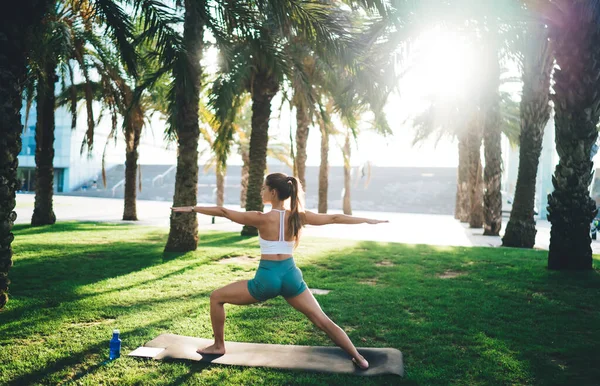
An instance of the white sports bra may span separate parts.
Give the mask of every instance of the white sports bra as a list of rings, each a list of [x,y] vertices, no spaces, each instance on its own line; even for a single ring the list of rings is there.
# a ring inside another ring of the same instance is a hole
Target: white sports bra
[[[295,243],[294,241],[285,241],[285,210],[272,209],[273,211],[277,211],[280,215],[279,238],[277,241],[268,240],[262,239],[259,234],[259,241],[261,252],[261,254],[281,254],[292,255]]]

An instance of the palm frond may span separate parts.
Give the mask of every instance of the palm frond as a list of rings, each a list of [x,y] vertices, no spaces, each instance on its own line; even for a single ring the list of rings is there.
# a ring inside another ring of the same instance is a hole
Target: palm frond
[[[129,72],[134,76],[137,76],[137,63],[136,52],[132,42],[134,41],[133,24],[128,14],[113,0],[93,0],[93,6],[99,20],[104,23],[106,30],[119,48],[119,53],[127,67]]]
[[[24,128],[28,128],[28,121],[31,107],[36,96],[36,80],[31,76],[26,79],[26,82],[23,89],[23,93],[26,101],[25,118]]]

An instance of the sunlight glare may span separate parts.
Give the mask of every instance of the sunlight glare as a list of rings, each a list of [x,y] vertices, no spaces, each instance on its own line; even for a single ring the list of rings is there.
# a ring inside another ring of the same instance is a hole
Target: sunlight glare
[[[411,67],[405,77],[405,83],[401,85],[401,91],[404,95],[411,98],[444,97],[448,98],[465,96],[466,89],[470,87],[472,76],[477,69],[475,65],[478,58],[466,39],[454,32],[437,27],[422,34],[416,42],[412,54]]]

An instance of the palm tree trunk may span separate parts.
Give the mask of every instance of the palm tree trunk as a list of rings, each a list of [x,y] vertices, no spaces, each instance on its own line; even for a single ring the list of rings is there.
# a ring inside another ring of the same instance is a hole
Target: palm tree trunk
[[[310,121],[307,109],[304,105],[300,98],[296,98],[297,100],[295,104],[296,108],[296,118],[297,122],[296,137],[296,144],[295,171],[296,175],[300,181],[305,191],[306,191],[306,182],[305,178],[307,153],[307,143],[309,132],[309,127]]]
[[[252,83],[252,128],[251,132],[249,156],[250,160],[249,177],[245,211],[263,211],[263,206],[261,192],[266,166],[266,158],[267,154],[269,121],[271,113],[271,101],[279,89],[279,84],[276,78],[271,74],[266,71],[261,70],[255,76]],[[258,235],[258,230],[251,226],[245,225],[241,231],[241,235],[246,236],[254,236]]]
[[[216,178],[217,190],[216,205],[219,206],[223,206],[224,204],[224,199],[225,177],[225,171],[220,162],[217,162],[216,169]]]
[[[531,27],[528,41],[530,45],[524,55],[523,76],[523,88],[520,109],[520,115],[521,125],[518,173],[512,210],[510,216],[503,239],[503,246],[526,248],[531,248],[535,245],[536,227],[534,216],[535,197],[537,173],[545,128],[551,113],[549,88],[550,84],[550,77],[554,61],[548,40],[547,29],[543,26]]]
[[[50,225],[56,223],[56,217],[53,211],[53,191],[54,173],[53,166],[54,150],[55,128],[55,92],[54,94],[55,83],[58,79],[56,72],[56,61],[52,58],[48,58],[44,66],[42,75],[38,81],[37,90],[37,104],[36,108],[37,112],[36,133],[36,148],[35,159],[36,163],[35,178],[36,182],[35,187],[35,200],[34,209],[31,221],[32,226]]]
[[[195,206],[197,202],[198,176],[199,170],[198,160],[199,124],[199,100],[201,77],[202,70],[200,64],[204,42],[203,38],[204,20],[200,11],[206,7],[205,1],[199,1],[185,0],[185,8],[183,41],[186,53],[184,72],[176,71],[174,75],[176,107],[176,129],[178,140],[178,152],[176,174],[175,189],[173,201],[174,206]],[[170,231],[165,251],[176,252],[186,252],[197,249],[198,239],[198,228],[197,215],[193,213],[171,213]]]
[[[458,143],[459,157],[457,183],[457,190],[455,212],[455,218],[465,223],[469,221],[469,190],[468,186],[469,176],[469,157],[466,134],[463,133],[458,135]]]
[[[502,226],[502,202],[501,187],[502,165],[501,134],[501,118],[499,108],[500,95],[496,94],[497,99],[493,106],[487,113],[484,131],[484,154],[485,158],[484,181],[485,186],[484,201],[484,235],[494,236],[498,236]]]
[[[319,122],[321,134],[320,160],[319,175],[318,200],[318,213],[327,213],[328,207],[328,176],[329,166],[328,162],[329,142],[329,134],[325,122],[321,118]]]
[[[351,200],[350,194],[351,186],[351,165],[350,160],[351,156],[350,137],[350,132],[348,131],[346,135],[345,141],[343,149],[344,161],[344,185],[343,208],[343,213],[347,215],[352,215]]]
[[[592,269],[592,255],[590,231],[590,224],[597,212],[595,201],[590,198],[589,189],[593,174],[593,157],[598,136],[597,125],[600,114],[600,63],[600,27],[597,23],[600,11],[593,1],[581,2],[566,2],[561,2],[564,19],[550,26],[550,35],[558,66],[554,73],[553,98],[555,113],[556,148],[560,158],[553,179],[554,190],[548,198],[548,219],[551,223],[551,235],[548,259],[548,269]]]
[[[486,76],[489,87],[486,88],[485,118],[484,125],[484,155],[485,159],[484,178],[484,235],[494,236],[498,236],[502,225],[502,202],[501,187],[502,165],[501,132],[501,127],[502,119],[500,109],[500,96],[499,92],[500,80],[500,67],[498,51],[494,45],[489,45],[487,52],[487,56],[486,60],[489,71],[486,72]]]
[[[33,40],[28,38],[33,26],[39,25],[45,13],[53,2],[49,0],[25,0],[19,3],[22,10],[18,12],[4,12],[0,17],[0,38],[2,42],[2,53],[0,57],[0,309],[4,308],[8,300],[8,272],[12,265],[12,251],[11,244],[14,239],[14,235],[11,231],[17,216],[14,210],[16,203],[16,190],[20,184],[17,178],[18,155],[21,150],[21,134],[23,127],[21,122],[22,90],[26,75],[26,56],[29,45]]]
[[[136,196],[137,196],[136,181],[138,164],[137,163],[139,155],[138,150],[143,124],[143,114],[139,105],[132,109],[132,117],[127,121],[125,130],[126,150],[125,178],[124,195],[124,205],[123,220],[130,220],[137,221]]]
[[[469,163],[469,224],[471,228],[483,228],[483,185],[482,174],[481,153],[480,155],[482,140],[482,121],[476,112],[475,116],[471,123],[471,127],[468,131],[467,140]]]
[[[241,180],[240,203],[240,207],[245,209],[246,203],[247,192],[248,186],[249,173],[250,165],[250,158],[249,151],[245,149],[242,149],[241,153],[243,164],[241,172]]]

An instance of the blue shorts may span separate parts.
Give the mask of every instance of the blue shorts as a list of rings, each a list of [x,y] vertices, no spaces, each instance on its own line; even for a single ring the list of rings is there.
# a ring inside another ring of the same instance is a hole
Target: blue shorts
[[[292,257],[281,261],[265,260],[261,260],[255,275],[254,279],[248,281],[248,289],[251,295],[256,299],[260,301],[264,301],[281,295],[285,298],[291,298],[300,294],[308,288],[303,279],[302,272],[296,265]]]

